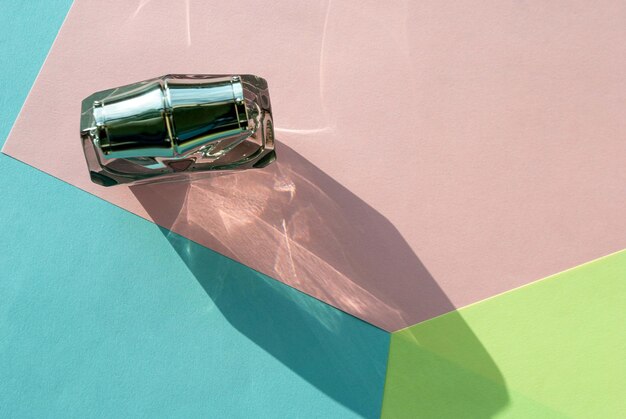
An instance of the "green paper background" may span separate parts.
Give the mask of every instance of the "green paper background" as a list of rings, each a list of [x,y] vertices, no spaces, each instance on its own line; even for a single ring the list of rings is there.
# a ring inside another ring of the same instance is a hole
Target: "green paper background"
[[[598,260],[400,331],[392,334],[390,354],[383,406],[383,418],[479,418],[492,417],[515,418],[626,418],[626,274],[626,250]]]

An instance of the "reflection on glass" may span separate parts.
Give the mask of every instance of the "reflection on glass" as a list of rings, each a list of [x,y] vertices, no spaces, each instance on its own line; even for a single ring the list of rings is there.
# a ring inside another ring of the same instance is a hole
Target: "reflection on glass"
[[[81,118],[81,138],[91,178],[95,183],[105,186],[186,177],[192,174],[220,170],[236,170],[264,167],[275,160],[273,123],[267,81],[252,75],[169,75],[96,93],[83,100]]]

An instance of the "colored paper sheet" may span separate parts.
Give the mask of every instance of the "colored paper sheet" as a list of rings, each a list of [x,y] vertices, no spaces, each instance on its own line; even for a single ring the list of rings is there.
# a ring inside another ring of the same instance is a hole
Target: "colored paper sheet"
[[[4,155],[0,155],[0,418],[106,418],[131,417],[242,418],[379,418],[389,342],[389,334],[202,247]],[[26,97],[72,1],[66,0],[3,1],[0,42],[0,144],[4,141]]]
[[[624,117],[626,57],[622,40],[626,38],[626,3],[618,1],[556,3],[540,1],[443,2],[439,1],[395,2],[393,8],[381,1],[303,2],[120,0],[105,2],[76,0],[4,149],[5,153],[382,328],[392,332],[626,247],[626,150]],[[78,127],[81,100],[92,92],[168,73],[239,73],[256,73],[269,80],[278,138],[278,163],[261,171],[218,177],[190,184],[104,188],[90,182],[80,145]]]
[[[626,315],[624,310],[626,299],[626,250],[462,309],[430,320],[392,334],[390,353],[383,406],[383,418],[486,418],[622,418],[626,416],[626,406],[623,396],[626,392]]]

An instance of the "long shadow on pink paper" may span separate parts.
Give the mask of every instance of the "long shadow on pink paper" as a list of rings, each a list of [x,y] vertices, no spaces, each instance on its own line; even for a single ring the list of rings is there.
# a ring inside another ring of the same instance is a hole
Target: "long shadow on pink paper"
[[[336,400],[364,417],[377,417],[380,412],[389,341],[388,333],[341,312],[271,278],[222,256],[195,242],[204,244],[227,256],[268,273],[283,274],[292,283],[304,284],[309,294],[333,301],[333,294],[339,294],[335,301],[373,312],[386,328],[393,330],[448,312],[457,335],[450,340],[463,342],[469,355],[464,360],[447,360],[440,357],[426,338],[416,342],[412,362],[423,364],[425,377],[402,376],[400,380],[420,398],[420,386],[428,385],[441,390],[438,399],[424,402],[440,404],[441,417],[491,417],[508,403],[508,396],[503,377],[492,359],[433,278],[397,230],[386,218],[290,148],[279,143],[277,163],[262,170],[215,177],[189,183],[171,183],[133,186],[132,191],[156,223],[223,314],[233,326],[289,368]],[[193,237],[194,242],[171,230]]]

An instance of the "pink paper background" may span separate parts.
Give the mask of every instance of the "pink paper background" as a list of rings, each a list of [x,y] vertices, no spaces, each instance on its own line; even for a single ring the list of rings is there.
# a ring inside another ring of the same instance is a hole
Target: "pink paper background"
[[[76,0],[3,151],[76,186],[224,254],[382,328],[396,330],[626,247],[626,47],[626,3],[618,1],[584,2],[503,1],[471,2],[348,2],[116,1]],[[90,183],[78,136],[80,101],[92,92],[168,73],[254,73],[269,79],[278,139],[278,163],[263,170],[216,177],[191,183],[105,188]]]

